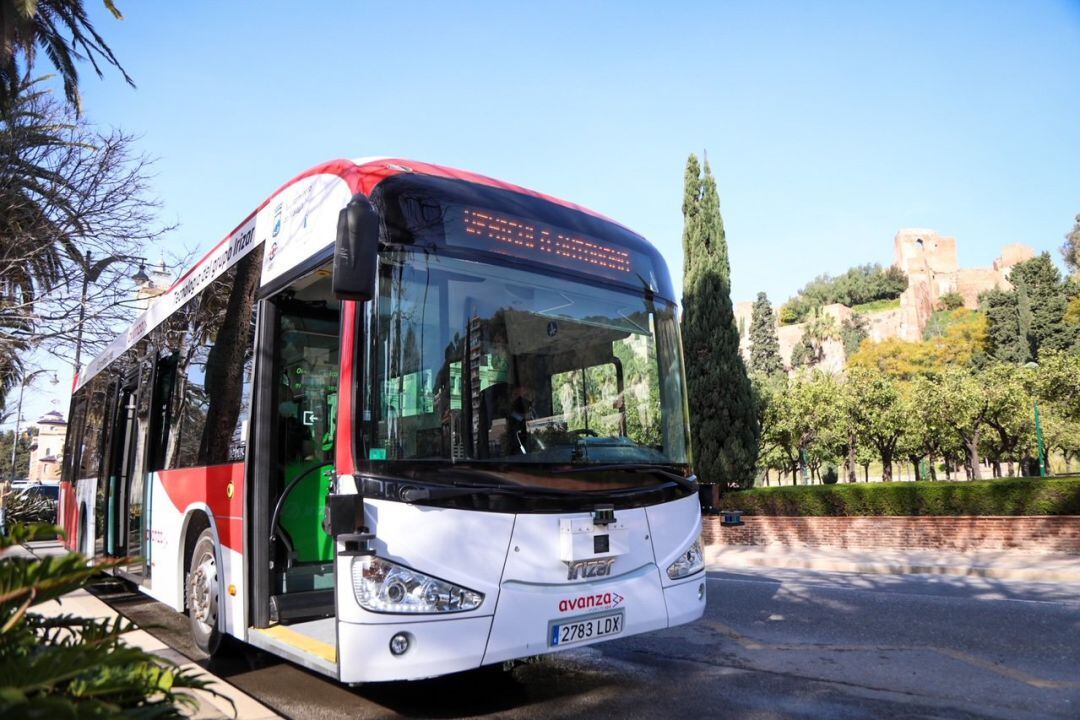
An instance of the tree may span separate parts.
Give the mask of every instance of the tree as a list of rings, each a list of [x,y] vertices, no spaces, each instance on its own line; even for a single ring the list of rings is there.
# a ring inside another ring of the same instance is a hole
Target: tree
[[[850,307],[879,300],[889,300],[898,298],[906,288],[908,283],[906,275],[896,267],[882,269],[880,265],[864,265],[852,268],[839,277],[824,275],[819,276],[805,286],[781,308],[781,321],[785,324],[801,322],[823,306],[838,303]]]
[[[847,381],[852,399],[852,414],[857,423],[859,438],[876,449],[883,465],[883,479],[887,482],[892,480],[892,465],[899,441],[904,430],[906,408],[902,405],[898,385],[885,374],[863,368],[852,368],[848,370]]]
[[[836,460],[836,447],[846,440],[841,420],[843,412],[840,389],[835,376],[829,373],[815,371],[799,374],[795,382],[789,386],[791,419],[800,467],[805,463],[810,465],[815,474],[818,467],[827,461]]]
[[[1036,381],[1036,387],[1040,399],[1046,402],[1057,404],[1062,415],[1074,421],[1080,422],[1080,355],[1057,352],[1046,352],[1040,360]]]
[[[824,360],[825,352],[824,344],[828,341],[837,339],[839,333],[833,316],[815,310],[813,317],[807,322],[802,336],[793,351],[791,361],[792,367],[812,368]]]
[[[1015,287],[1018,309],[1021,315],[1021,328],[1029,349],[1029,356],[1037,359],[1042,350],[1069,350],[1077,340],[1077,328],[1065,320],[1068,303],[1066,287],[1057,268],[1053,263],[1049,254],[1045,252],[1036,257],[1018,264],[1011,269],[1010,280]]]
[[[943,391],[941,374],[926,376],[916,376],[907,385],[908,426],[905,431],[905,442],[918,448],[919,455],[929,459],[930,480],[937,479],[935,458],[943,459],[947,479],[951,479],[951,472],[955,458],[962,458],[965,451],[959,436],[955,433],[949,406],[941,401]]]
[[[1080,274],[1080,213],[1075,218],[1075,223],[1072,229],[1065,237],[1065,242],[1061,249],[1064,260],[1068,268],[1075,274]]]
[[[821,358],[818,351],[813,342],[805,332],[793,348],[790,360],[791,365],[793,369],[807,368],[811,368],[820,361]]]
[[[1048,470],[1050,457],[1055,449],[1060,453],[1065,463],[1065,472],[1072,472],[1073,460],[1080,457],[1080,421],[1070,419],[1063,414],[1058,406],[1054,404],[1040,404],[1041,415],[1046,444]]]
[[[922,462],[929,454],[927,450],[927,428],[918,420],[918,409],[915,405],[923,399],[916,395],[915,382],[899,383],[900,402],[903,409],[903,419],[901,435],[897,445],[898,454],[909,461],[913,468],[915,481],[926,479],[923,473]],[[932,471],[928,474],[933,477]]]
[[[940,296],[938,303],[937,309],[944,311],[952,311],[963,307],[964,303],[964,299],[958,292],[950,291]]]
[[[0,116],[11,108],[19,87],[34,65],[38,48],[44,52],[61,76],[67,100],[77,114],[81,112],[78,72],[75,61],[87,60],[98,76],[103,77],[101,66],[106,64],[114,66],[131,86],[135,85],[109,47],[90,22],[85,10],[83,0],[0,0]],[[112,0],[104,0],[104,5],[117,20],[123,20],[122,15]]]
[[[1022,324],[1022,314],[1017,293],[996,288],[980,294],[980,308],[987,318],[987,334],[986,351],[988,356],[994,360],[1021,364],[1031,359],[1026,329]]]
[[[858,351],[863,341],[869,337],[869,324],[865,316],[860,313],[854,313],[849,317],[844,319],[840,326],[840,338],[844,346],[845,356],[849,357]]]
[[[759,461],[765,468],[777,470],[782,478],[785,473],[792,473],[792,484],[796,483],[796,476],[799,460],[798,442],[796,437],[795,414],[792,404],[791,382],[786,375],[767,375],[757,374],[753,380],[761,430],[759,456]]]
[[[716,185],[707,162],[702,177],[694,176],[697,159],[692,154],[688,160],[683,211],[685,220],[684,239],[685,269],[683,303],[682,331],[686,360],[693,448],[696,470],[703,481],[748,487],[752,484],[760,430],[757,422],[752,389],[739,349],[739,339],[730,297],[730,268]]]
[[[1034,430],[1031,386],[1034,380],[1031,370],[1014,365],[998,363],[988,367],[978,376],[986,402],[985,422],[991,432],[986,434],[986,443],[994,469],[995,476],[1001,476],[1001,461],[1009,464],[1009,476],[1013,475],[1013,462],[1020,460],[1025,446],[1030,447]]]
[[[952,431],[965,450],[967,470],[970,479],[981,479],[980,467],[979,442],[988,408],[983,386],[968,369],[958,368],[948,368],[942,375],[937,400],[949,421]]]
[[[19,479],[27,477],[29,473],[29,462],[30,448],[32,444],[32,430],[20,431],[16,452],[14,479]],[[0,478],[8,478],[11,474],[12,443],[14,438],[14,429],[0,433]]]
[[[68,358],[73,352],[74,338],[81,334],[86,350],[93,353],[113,337],[116,327],[129,319],[134,309],[125,304],[134,298],[130,278],[139,269],[143,256],[169,229],[156,222],[157,201],[149,195],[150,161],[132,152],[133,137],[119,130],[100,131],[32,83],[27,83],[16,98],[11,112],[0,120],[0,266],[0,385],[18,374],[18,356],[35,347]],[[84,304],[81,290],[85,280],[89,281]]]
[[[765,293],[760,291],[753,305],[750,334],[751,342],[751,367],[752,371],[769,375],[784,373],[784,366],[780,351],[775,318],[772,307]]]

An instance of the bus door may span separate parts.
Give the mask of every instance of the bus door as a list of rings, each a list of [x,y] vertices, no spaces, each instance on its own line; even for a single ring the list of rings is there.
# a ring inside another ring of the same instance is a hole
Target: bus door
[[[253,626],[292,625],[291,631],[304,633],[306,625],[315,636],[333,638],[334,594],[334,544],[321,525],[332,479],[339,371],[340,303],[332,296],[329,267],[315,270],[264,302],[261,318],[267,325],[261,330],[260,346],[272,345],[271,353],[261,352],[259,357],[269,365],[260,369],[256,402],[257,428],[263,428],[262,438],[256,437],[253,514],[266,517],[266,522],[252,522],[255,552],[266,552],[266,563],[256,557],[254,573],[269,567],[269,577],[254,578]]]
[[[105,533],[106,537],[105,550],[108,555],[123,556],[127,554],[130,541],[130,517],[128,509],[136,447],[137,374],[128,375],[118,386],[115,411],[112,415],[112,423],[109,434],[110,448],[105,475],[107,482],[105,502],[106,512]],[[137,535],[141,528],[136,530],[135,548],[141,547]]]

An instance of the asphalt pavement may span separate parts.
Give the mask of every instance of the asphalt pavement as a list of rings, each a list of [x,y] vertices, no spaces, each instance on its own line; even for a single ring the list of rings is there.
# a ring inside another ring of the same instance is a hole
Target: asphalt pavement
[[[942,576],[879,575],[749,567],[735,572],[710,572],[707,617],[691,625],[563,653],[505,671],[497,667],[425,681],[347,687],[250,647],[238,647],[228,659],[208,661],[191,645],[184,617],[112,580],[96,588],[97,595],[182,654],[283,715],[294,718],[471,717],[546,718],[582,717],[643,718],[663,717],[788,718],[1074,718],[1080,715],[1080,585],[1024,582]]]

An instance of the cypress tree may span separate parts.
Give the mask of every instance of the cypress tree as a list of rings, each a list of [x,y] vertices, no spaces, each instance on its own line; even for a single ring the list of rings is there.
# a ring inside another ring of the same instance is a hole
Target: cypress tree
[[[1023,363],[1031,360],[1030,351],[1025,334],[1022,328],[1022,316],[1020,299],[1015,291],[1011,292],[997,288],[980,294],[980,308],[987,316],[987,333],[986,352],[992,358],[1001,362]]]
[[[1011,271],[1010,280],[1015,286],[1021,313],[1021,327],[1030,348],[1030,355],[1037,359],[1042,350],[1069,350],[1077,340],[1076,327],[1065,320],[1068,303],[1068,298],[1065,285],[1049,254],[1044,252],[1039,256],[1018,264]]]
[[[688,159],[684,179],[684,196],[682,210],[684,217],[684,227],[682,239],[684,254],[683,274],[685,279],[694,263],[692,253],[697,250],[698,244],[695,239],[701,234],[700,221],[700,209],[702,188],[701,169],[698,160],[695,155],[691,154]]]
[[[730,486],[749,487],[752,483],[760,434],[751,384],[739,351],[739,338],[730,297],[730,266],[715,181],[706,161],[703,177],[698,172],[697,158],[692,154],[687,163],[684,200],[684,283],[682,329],[684,342],[695,469],[702,481]]]
[[[1065,237],[1066,243],[1062,246],[1061,251],[1066,264],[1072,273],[1080,276],[1080,213],[1075,218],[1075,224],[1071,231]]]
[[[781,357],[777,333],[775,315],[765,292],[759,292],[752,308],[750,335],[751,343],[751,369],[755,372],[767,375],[776,375],[784,372],[783,362]]]

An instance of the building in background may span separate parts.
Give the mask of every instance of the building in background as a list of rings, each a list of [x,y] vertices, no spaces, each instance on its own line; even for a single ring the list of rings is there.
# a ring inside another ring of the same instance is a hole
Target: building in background
[[[146,310],[153,299],[162,294],[172,285],[173,280],[167,269],[164,259],[161,259],[157,265],[152,265],[147,273],[145,267],[139,267],[145,278],[136,283],[134,306],[140,310]]]
[[[907,341],[920,341],[930,317],[939,308],[942,295],[958,293],[963,300],[963,306],[972,309],[978,308],[978,294],[996,287],[1006,290],[1012,289],[1009,278],[1012,266],[1036,256],[1035,251],[1027,245],[1011,244],[1004,247],[1001,254],[989,268],[960,268],[958,259],[956,238],[941,235],[931,229],[900,229],[894,237],[894,265],[907,276],[908,286],[893,307],[861,313],[866,320],[869,339],[875,341],[896,338]],[[791,369],[791,358],[795,347],[802,339],[807,322],[776,326],[781,356],[787,367]],[[823,357],[817,369],[839,373],[846,365],[846,355],[839,337],[822,342]],[[735,304],[735,317],[740,333],[740,350],[748,364],[750,356],[750,333],[753,302],[746,301]],[[835,328],[858,311],[841,304],[832,304],[820,308],[820,314],[833,318]]]
[[[62,454],[68,426],[62,414],[57,411],[49,411],[36,422],[37,435],[31,447],[28,478],[30,483],[59,483]]]

